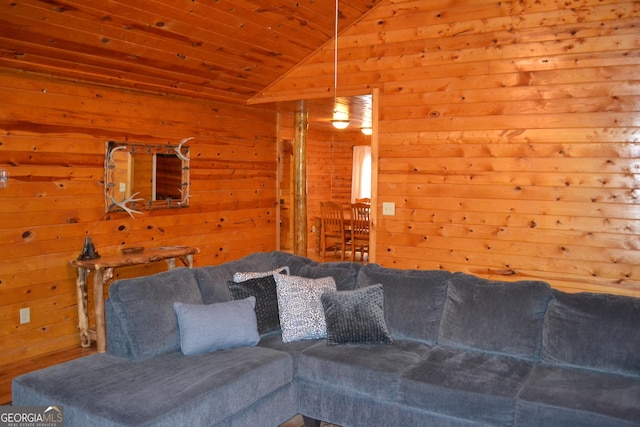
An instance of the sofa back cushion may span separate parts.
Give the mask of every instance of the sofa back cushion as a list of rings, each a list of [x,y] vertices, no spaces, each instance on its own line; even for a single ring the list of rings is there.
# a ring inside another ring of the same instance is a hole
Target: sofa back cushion
[[[280,251],[272,251],[269,255],[271,263],[274,268],[285,266],[289,267],[289,274],[294,275],[301,276],[300,271],[307,266],[312,265],[318,265],[318,262],[314,261],[309,258]]]
[[[135,359],[142,359],[170,351],[180,349],[180,340],[177,317],[173,306],[174,302],[179,302],[191,304],[202,304],[203,302],[192,268],[177,268],[150,276],[115,281],[109,288],[110,304],[111,313],[117,318],[120,324],[120,336],[128,341],[129,355]]]
[[[333,262],[317,263],[313,262],[303,266],[295,272],[292,270],[290,274],[312,279],[318,279],[326,277],[333,277],[338,291],[353,290],[356,286],[356,281],[361,264],[353,262]]]
[[[462,273],[454,273],[449,281],[446,300],[437,343],[454,347],[478,350],[508,355],[534,360],[539,360],[542,337],[542,326],[546,308],[551,297],[550,287],[546,282],[534,281],[505,282],[488,280]]]
[[[376,264],[367,264],[360,269],[356,283],[359,288],[382,283],[383,291],[385,320],[393,338],[407,339],[422,342],[432,345],[436,343],[444,303],[447,292],[447,281],[451,273],[441,270],[406,270],[386,268]]]
[[[263,252],[256,252],[239,259],[223,263],[218,265],[214,265],[199,267],[195,269],[195,276],[198,282],[204,303],[209,304],[213,303],[231,301],[233,298],[229,290],[227,283],[233,280],[233,275],[238,272],[255,272],[272,270],[269,253]]]
[[[241,272],[265,272],[282,267],[289,267],[290,275],[299,275],[299,271],[304,268],[309,264],[318,264],[310,259],[278,251],[270,252],[256,252],[243,257],[239,259],[227,262],[217,265],[205,266],[194,269],[197,280],[199,284],[203,299],[206,304],[229,301],[233,299],[227,285],[229,281],[232,281],[235,274]]]
[[[541,357],[544,362],[585,368],[612,373],[640,376],[640,299],[615,295],[586,293],[570,294],[552,290],[553,298],[550,303],[544,320],[542,353]]]

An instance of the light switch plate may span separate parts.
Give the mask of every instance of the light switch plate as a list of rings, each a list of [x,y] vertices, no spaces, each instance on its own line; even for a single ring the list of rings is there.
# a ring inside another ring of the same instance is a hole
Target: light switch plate
[[[382,214],[388,216],[394,216],[395,214],[395,203],[393,202],[383,202],[382,205]]]
[[[26,307],[28,308],[24,308],[20,309],[20,324],[25,324],[30,323],[30,308]]]

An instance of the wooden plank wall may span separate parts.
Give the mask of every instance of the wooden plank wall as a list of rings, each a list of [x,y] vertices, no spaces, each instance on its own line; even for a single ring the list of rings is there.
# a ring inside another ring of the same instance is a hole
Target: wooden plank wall
[[[386,0],[340,36],[339,72],[342,92],[357,91],[380,87],[379,160],[379,201],[396,202],[396,216],[378,216],[376,253],[378,263],[392,267],[462,271],[505,280],[540,278],[563,290],[606,292],[640,296],[640,203],[638,195],[640,126],[640,2],[609,0],[526,0],[516,1]],[[313,96],[329,85],[333,47],[328,45],[260,95],[265,99]]]
[[[138,246],[193,245],[202,250],[195,258],[196,265],[218,264],[253,252],[275,250],[276,162],[276,114],[263,108],[254,108],[130,92],[61,81],[8,70],[0,71],[0,166],[10,173],[9,187],[0,190],[0,365],[78,344],[75,271],[69,264],[81,251],[85,234],[90,232],[99,254],[117,253],[121,247]],[[133,219],[124,213],[105,215],[103,189],[105,139],[158,143],[176,143],[188,135],[196,138],[191,143],[191,204],[189,208],[148,212]],[[143,275],[166,269],[164,262],[116,270],[116,277]],[[31,307],[31,323],[19,325],[19,308]]]

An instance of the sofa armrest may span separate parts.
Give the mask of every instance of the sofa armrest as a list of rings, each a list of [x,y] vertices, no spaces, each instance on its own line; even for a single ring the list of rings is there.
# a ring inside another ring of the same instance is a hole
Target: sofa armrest
[[[129,358],[133,358],[130,344],[119,320],[114,311],[111,299],[109,297],[105,302],[105,310],[107,339],[107,352],[110,354],[121,357]]]

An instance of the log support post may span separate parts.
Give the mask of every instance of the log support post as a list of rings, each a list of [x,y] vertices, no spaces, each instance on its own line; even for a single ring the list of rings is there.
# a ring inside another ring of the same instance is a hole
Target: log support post
[[[294,125],[293,157],[294,165],[294,243],[294,254],[302,256],[307,256],[307,188],[306,163],[306,146],[308,123],[308,112],[295,112]],[[303,110],[305,109],[303,104]]]

